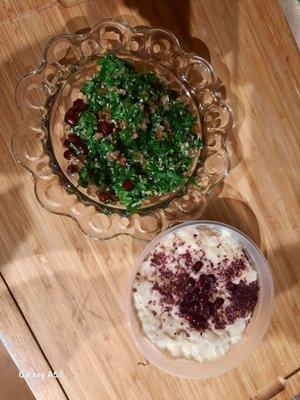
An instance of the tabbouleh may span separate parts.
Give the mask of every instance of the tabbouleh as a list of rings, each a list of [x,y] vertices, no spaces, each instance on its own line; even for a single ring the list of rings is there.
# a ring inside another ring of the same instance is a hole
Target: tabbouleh
[[[81,90],[83,98],[75,100],[72,107],[65,114],[65,121],[68,126],[66,132],[64,157],[72,162],[67,169],[69,174],[79,173],[79,186],[85,187],[96,195],[102,203],[121,203],[130,212],[136,210],[146,199],[176,190],[188,181],[186,174],[191,165],[193,155],[201,146],[201,141],[195,134],[196,118],[179,99],[179,95],[166,83],[150,72],[137,72],[131,63],[110,54],[98,61],[99,70],[92,79],[86,82]]]

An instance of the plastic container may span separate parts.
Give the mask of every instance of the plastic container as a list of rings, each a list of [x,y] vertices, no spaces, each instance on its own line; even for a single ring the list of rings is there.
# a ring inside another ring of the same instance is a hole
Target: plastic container
[[[204,379],[211,378],[226,372],[236,367],[246,359],[251,354],[261,341],[266,331],[271,318],[274,305],[274,287],[271,273],[267,262],[258,248],[249,238],[240,231],[228,225],[218,222],[202,220],[204,221],[191,221],[178,225],[167,230],[161,234],[148,245],[140,255],[130,279],[127,296],[126,311],[127,321],[130,333],[135,344],[140,352],[151,364],[172,375],[185,378],[195,378]],[[258,302],[251,319],[243,335],[243,339],[236,344],[232,344],[227,354],[215,360],[201,363],[197,361],[173,357],[155,347],[149,340],[143,332],[141,324],[136,315],[132,298],[132,288],[134,279],[137,271],[144,258],[161,239],[169,233],[191,226],[206,226],[213,229],[229,231],[233,238],[239,242],[247,251],[257,271],[260,289]]]

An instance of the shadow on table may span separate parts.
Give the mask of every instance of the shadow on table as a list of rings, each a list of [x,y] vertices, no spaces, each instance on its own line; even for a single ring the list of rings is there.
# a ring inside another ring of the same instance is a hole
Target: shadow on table
[[[259,224],[255,214],[249,205],[245,202],[236,198],[236,197],[240,197],[239,193],[230,187],[231,192],[235,193],[234,197],[222,197],[221,192],[223,187],[229,187],[226,183],[224,185],[220,185],[220,187],[213,191],[208,201],[208,204],[201,217],[201,219],[207,219],[222,222],[231,225],[240,230],[252,239],[255,244],[266,254],[266,249],[262,248],[261,238]]]
[[[8,264],[10,260],[17,256],[18,248],[26,239],[30,234],[34,222],[30,219],[30,215],[27,211],[26,203],[22,198],[22,184],[18,184],[17,186],[9,188],[9,190],[0,194],[0,250],[0,274],[2,268]]]

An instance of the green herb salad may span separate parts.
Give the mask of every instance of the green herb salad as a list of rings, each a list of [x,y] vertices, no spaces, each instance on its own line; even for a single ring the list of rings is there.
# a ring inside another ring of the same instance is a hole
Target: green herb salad
[[[92,79],[88,80],[81,89],[82,94],[65,114],[66,132],[63,144],[66,149],[63,156],[71,162],[67,169],[68,174],[79,174],[78,185],[87,188],[88,193],[97,195],[101,203],[119,203],[125,206],[129,212],[136,210],[145,200],[174,191],[189,182],[188,174],[195,154],[201,147],[201,141],[195,133],[196,118],[184,103],[180,101],[180,95],[171,88],[169,84],[150,72],[138,72],[130,62],[110,54],[98,61],[99,70]]]

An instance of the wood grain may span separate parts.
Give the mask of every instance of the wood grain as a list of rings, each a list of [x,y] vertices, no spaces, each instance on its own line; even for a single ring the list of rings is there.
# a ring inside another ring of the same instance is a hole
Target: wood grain
[[[61,400],[67,399],[63,391],[55,379],[48,377],[48,373],[52,371],[50,366],[37,343],[5,283],[0,276],[0,297],[1,297],[0,310],[0,400],[33,400],[33,391],[37,399],[50,400],[54,399]],[[33,378],[27,379],[27,387],[24,380],[19,377],[19,373],[27,372],[33,375],[35,372],[44,372],[47,376],[43,379],[37,379]],[[32,393],[28,388],[32,390]]]
[[[25,15],[29,15],[34,12],[50,7],[59,2],[56,0],[33,0],[19,1],[1,0],[0,5],[0,21],[8,23],[13,19]]]
[[[299,133],[299,78],[300,64],[298,51],[286,22],[276,2],[259,0],[189,1],[102,0],[85,2],[67,9],[55,2],[44,8],[45,1],[34,1],[29,15],[25,10],[7,12],[0,26],[0,82],[2,90],[0,101],[1,190],[0,194],[1,272],[51,367],[63,372],[60,381],[69,399],[116,399],[145,400],[176,399],[236,400],[247,399],[260,388],[299,365],[299,252]],[[13,96],[16,80],[28,70],[38,64],[41,52],[49,37],[62,32],[73,32],[91,25],[98,19],[116,15],[132,24],[165,26],[176,34],[185,48],[210,59],[226,88],[228,100],[235,111],[236,126],[230,138],[232,169],[223,187],[215,190],[203,217],[224,221],[243,230],[261,247],[271,266],[276,288],[276,307],[269,330],[261,345],[240,367],[216,379],[202,382],[172,378],[147,364],[137,352],[128,335],[123,312],[126,283],[134,261],[144,245],[125,236],[103,242],[86,239],[72,220],[47,213],[35,200],[32,180],[27,171],[16,165],[10,153],[10,141],[17,119]],[[5,331],[6,340],[16,336],[13,347],[21,362],[24,352],[19,351],[26,327],[13,319]],[[277,399],[289,399],[300,391],[300,378],[297,374]],[[43,368],[35,360],[36,348],[33,343],[26,345],[28,363],[33,369]],[[47,399],[47,389],[37,381],[31,388],[38,399]],[[8,3],[13,11],[21,3],[16,0]],[[0,331],[6,326],[2,315],[0,322]],[[60,399],[61,393],[53,393],[52,399]]]

